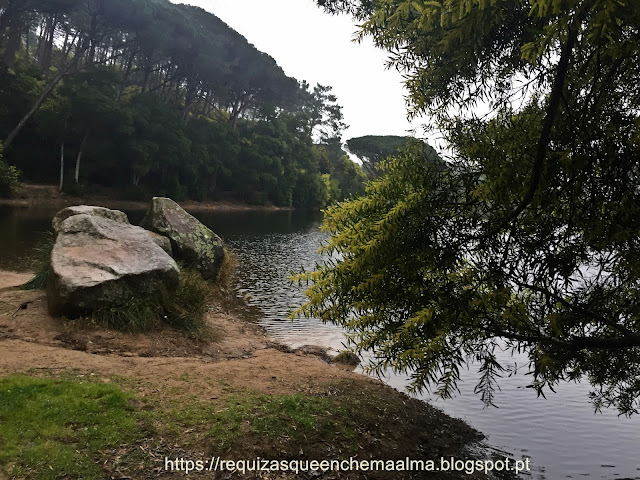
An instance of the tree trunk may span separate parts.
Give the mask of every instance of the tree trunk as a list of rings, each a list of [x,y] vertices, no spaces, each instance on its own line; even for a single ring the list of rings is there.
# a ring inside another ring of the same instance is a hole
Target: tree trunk
[[[70,42],[67,42],[68,39],[65,40],[65,43],[63,47],[63,56],[65,62],[68,58],[71,52],[71,50],[75,44],[77,39],[79,35],[79,32],[76,32],[72,38]]]
[[[77,63],[81,55],[77,55],[63,68],[59,72],[53,80],[49,84],[32,107],[19,122],[17,126],[13,129],[5,140],[4,143],[5,148],[11,144],[27,122],[36,111],[37,111],[64,76],[68,74]],[[86,46],[85,48],[80,50],[85,52]]]
[[[77,157],[76,161],[75,174],[75,183],[77,184],[79,180],[79,175],[80,165],[81,159],[86,142],[88,137],[88,132],[84,137],[81,144]]]
[[[7,32],[7,40],[5,46],[4,58],[4,62],[8,68],[14,68],[16,61],[16,55],[21,43],[22,29],[18,22],[16,18],[15,23],[11,24]]]
[[[97,17],[94,13],[91,20],[90,33],[90,47],[88,57],[88,63],[92,65],[95,61],[95,57],[97,44]]]
[[[60,161],[60,175],[59,190],[61,193],[63,189],[64,173],[64,140],[61,144]]]
[[[57,16],[53,15],[47,20],[47,24],[45,30],[43,43],[42,54],[40,59],[40,66],[42,71],[46,71],[50,68],[52,56],[54,39],[55,37],[55,31],[57,27],[58,21]]]
[[[30,40],[31,30],[31,26],[29,23],[26,28],[25,46],[26,52],[26,57],[30,59]]]
[[[151,70],[152,66],[146,65],[144,69],[144,75],[142,83],[142,93],[146,93],[147,92],[149,88],[148,83],[149,85],[149,79],[151,74]]]

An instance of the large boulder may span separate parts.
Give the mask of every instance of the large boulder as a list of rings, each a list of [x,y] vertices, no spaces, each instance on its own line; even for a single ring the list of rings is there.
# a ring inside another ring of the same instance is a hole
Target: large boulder
[[[84,205],[78,206],[70,206],[59,211],[54,217],[52,221],[52,226],[55,233],[57,234],[63,221],[72,216],[83,214],[105,218],[128,225],[130,224],[127,215],[121,211],[108,209],[104,207]]]
[[[176,288],[179,282],[179,270],[174,260],[159,246],[153,241],[149,232],[139,227],[99,214],[77,213],[58,223],[58,234],[52,251],[47,291],[50,312],[55,315],[75,316],[104,307],[122,306],[134,297],[152,296],[164,288],[171,290]]]
[[[196,267],[205,279],[216,279],[224,258],[224,245],[221,238],[191,215],[184,210],[175,202],[168,198],[154,197],[146,214],[141,223],[141,227],[168,237],[171,241],[174,258],[181,260]]]
[[[52,220],[52,226],[55,233],[57,234],[63,221],[72,216],[76,215],[85,214],[110,219],[123,224],[130,225],[127,215],[120,211],[98,206],[80,205],[67,207],[57,213]],[[152,240],[162,248],[167,253],[173,257],[170,239],[164,236],[153,232],[148,232],[151,236]]]
[[[169,255],[173,258],[173,253],[172,249],[171,242],[168,238],[164,236],[154,232],[146,230],[150,235],[153,241],[165,251]]]

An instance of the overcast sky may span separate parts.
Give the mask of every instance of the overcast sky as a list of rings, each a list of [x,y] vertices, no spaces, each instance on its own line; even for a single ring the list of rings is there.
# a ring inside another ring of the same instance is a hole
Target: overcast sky
[[[407,121],[401,75],[397,71],[385,69],[386,53],[375,48],[369,39],[362,43],[352,43],[357,28],[351,17],[345,15],[333,16],[326,14],[311,0],[189,0],[183,1],[171,0],[175,3],[186,3],[199,6],[216,15],[259,49],[274,58],[287,75],[309,82],[312,86],[318,83],[332,86],[345,115],[345,122],[351,127],[343,134],[343,141],[353,137],[368,135],[408,135],[407,131],[415,128],[417,136],[423,136],[419,121],[412,125]]]

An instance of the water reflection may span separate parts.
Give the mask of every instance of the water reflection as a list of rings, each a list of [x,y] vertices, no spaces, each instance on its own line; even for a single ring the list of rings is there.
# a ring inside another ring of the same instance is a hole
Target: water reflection
[[[43,209],[22,207],[10,207],[0,206],[0,268],[17,271],[29,270],[32,264],[31,260],[33,249],[40,242],[42,233],[51,229],[51,224],[52,213],[50,209]]]
[[[315,319],[297,319],[292,321],[287,319],[288,312],[300,305],[304,300],[303,289],[289,282],[287,276],[302,269],[312,269],[319,260],[318,247],[327,236],[319,230],[322,215],[314,212],[277,212],[193,213],[196,217],[223,237],[238,255],[238,267],[235,280],[238,295],[248,305],[260,309],[262,314],[260,322],[274,338],[295,348],[307,344],[323,345],[337,350],[343,347],[344,335],[341,329],[332,325],[326,325]]]

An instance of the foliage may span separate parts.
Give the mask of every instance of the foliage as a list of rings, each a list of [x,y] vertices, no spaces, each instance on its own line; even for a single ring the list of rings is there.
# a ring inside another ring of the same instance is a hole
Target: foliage
[[[332,360],[336,363],[353,366],[356,366],[360,364],[360,357],[356,354],[352,352],[346,350],[341,352]]]
[[[0,197],[11,196],[16,191],[19,186],[19,170],[13,166],[9,165],[3,160],[2,151],[2,144],[0,141]]]
[[[181,268],[180,283],[176,292],[165,292],[163,303],[165,314],[165,322],[174,328],[187,331],[196,337],[200,337],[207,329],[208,325],[205,320],[205,315],[207,311],[207,304],[211,291],[211,285],[203,279],[201,275],[194,269],[190,268]]]
[[[328,180],[331,185],[330,190],[330,201],[332,202],[346,198],[359,195],[364,192],[364,185],[368,179],[364,169],[354,162],[350,160],[340,143],[339,139],[334,137],[321,144],[316,146],[316,154],[318,158],[320,172],[323,174],[329,174]]]
[[[144,432],[138,422],[141,418],[129,404],[132,395],[123,392],[113,385],[87,383],[65,380],[41,379],[22,376],[0,378],[0,442],[3,446],[0,456],[0,466],[8,468],[11,476],[46,480],[72,476],[78,478],[102,478],[103,472],[99,461],[105,449],[114,448],[129,442],[133,443],[142,438]]]
[[[533,386],[540,395],[560,382],[585,378],[593,385],[592,400],[597,408],[613,406],[626,415],[640,411],[640,296],[639,227],[640,89],[640,4],[629,0],[576,0],[568,2],[502,0],[495,2],[382,0],[378,2],[348,0],[318,1],[332,11],[351,11],[362,21],[362,35],[371,35],[377,45],[392,51],[390,63],[406,74],[411,114],[429,113],[449,144],[451,155],[446,168],[435,168],[422,151],[410,148],[383,167],[384,176],[369,186],[365,197],[329,209],[324,228],[333,234],[325,251],[332,255],[317,271],[298,278],[314,281],[301,312],[346,326],[359,350],[375,350],[373,369],[389,367],[412,372],[415,388],[432,387],[445,397],[455,392],[460,367],[472,360],[481,365],[477,389],[490,404],[503,366],[495,354],[501,348],[527,353]]]

